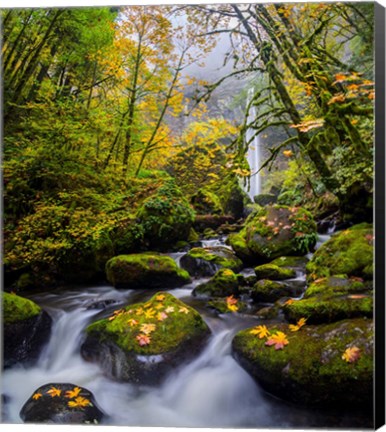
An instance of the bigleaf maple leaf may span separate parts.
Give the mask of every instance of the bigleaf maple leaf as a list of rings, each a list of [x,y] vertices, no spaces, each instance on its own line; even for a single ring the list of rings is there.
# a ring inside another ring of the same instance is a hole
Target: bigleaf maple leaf
[[[270,346],[274,345],[275,349],[276,350],[283,349],[285,345],[289,344],[286,334],[278,330],[275,334],[271,335],[270,339],[268,339],[265,343],[265,345]]]

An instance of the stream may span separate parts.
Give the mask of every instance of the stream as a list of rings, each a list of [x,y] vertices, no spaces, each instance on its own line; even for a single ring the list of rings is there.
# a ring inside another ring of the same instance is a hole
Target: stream
[[[181,427],[279,428],[362,427],[368,421],[356,413],[324,412],[298,407],[266,394],[233,358],[231,354],[231,343],[234,336],[241,329],[263,323],[253,315],[233,314],[217,315],[205,308],[204,302],[191,296],[191,291],[205,278],[172,290],[164,289],[198,310],[212,331],[208,344],[198,357],[178,368],[157,388],[117,382],[105,377],[98,365],[84,361],[80,354],[80,347],[84,337],[84,330],[89,323],[108,315],[126,304],[146,300],[159,290],[117,290],[110,286],[104,285],[85,288],[69,287],[65,290],[33,294],[28,296],[47,311],[54,320],[50,340],[33,367],[18,365],[4,371],[2,378],[2,393],[6,396],[3,411],[3,423],[22,423],[18,413],[26,401],[40,385],[51,383],[69,383],[87,388],[93,393],[99,406],[106,414],[103,423],[107,425]],[[89,308],[93,303],[114,300],[104,310]],[[205,241],[205,246],[216,246],[223,243],[222,239]],[[178,263],[183,253],[170,254]],[[320,242],[326,241],[329,236],[320,236]]]

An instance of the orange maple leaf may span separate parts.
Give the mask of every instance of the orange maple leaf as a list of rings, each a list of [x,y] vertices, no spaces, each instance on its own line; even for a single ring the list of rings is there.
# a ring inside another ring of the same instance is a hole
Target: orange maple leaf
[[[284,304],[284,305],[288,305],[287,306],[292,304],[296,301],[295,300],[291,298],[287,300]]]
[[[292,157],[293,155],[293,151],[291,150],[284,150],[283,153],[284,156],[288,158]]]
[[[349,363],[352,363],[357,361],[361,356],[361,351],[358,347],[354,346],[346,349],[342,356],[342,359]]]
[[[159,312],[157,315],[157,319],[158,321],[162,321],[168,318],[168,315],[164,312]]]
[[[144,334],[138,334],[136,338],[140,346],[145,346],[150,344],[151,340],[150,336],[148,336]]]
[[[35,393],[32,397],[33,400],[37,400],[41,398],[42,396],[42,394],[40,393]]]
[[[165,299],[165,295],[164,294],[160,294],[156,296],[156,300],[159,301],[163,301]]]
[[[73,401],[69,401],[68,404],[69,407],[74,408],[80,407],[81,408],[89,406],[92,406],[91,401],[83,397],[79,396]]]
[[[134,319],[130,319],[127,321],[127,325],[128,323],[130,327],[133,327],[138,324],[138,321]]]
[[[265,343],[266,346],[270,346],[274,345],[275,349],[276,350],[283,349],[285,345],[289,345],[286,334],[278,330],[275,334],[271,335],[270,339],[268,339]]]
[[[47,390],[47,394],[51,395],[51,397],[59,397],[61,394],[61,390],[55,387],[51,387],[51,388],[48,392]]]
[[[306,318],[300,318],[295,326],[291,324],[289,325],[289,329],[293,332],[299,331],[301,327],[303,327],[305,324],[307,320]]]
[[[248,333],[255,335],[259,337],[259,339],[262,339],[270,335],[270,333],[266,326],[264,325],[260,325],[255,327]]]
[[[82,390],[78,387],[74,387],[73,390],[67,391],[66,392],[65,397],[71,399],[77,397],[81,391]]]

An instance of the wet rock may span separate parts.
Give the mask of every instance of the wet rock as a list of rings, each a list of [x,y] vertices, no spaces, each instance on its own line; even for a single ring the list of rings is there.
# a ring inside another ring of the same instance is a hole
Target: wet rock
[[[284,314],[289,321],[296,321],[303,317],[307,318],[309,323],[328,323],[341,320],[346,318],[365,317],[373,317],[373,293],[371,288],[371,284],[365,283],[359,280],[342,277],[330,277],[319,279],[311,284],[307,289],[303,298],[283,307]]]
[[[318,406],[358,407],[372,409],[373,381],[373,324],[371,319],[352,319],[327,325],[313,326],[306,325],[299,331],[291,334],[288,345],[279,350],[265,345],[266,339],[261,339],[250,333],[251,329],[243,330],[236,335],[232,344],[233,354],[236,359],[266,391],[280,398],[296,403]],[[356,361],[350,363],[341,358],[346,350],[353,347],[359,348],[360,356]],[[288,335],[288,325],[280,324],[267,327],[272,335],[277,331],[282,331]]]
[[[267,206],[250,215],[246,221],[245,226],[240,232],[229,236],[229,243],[240,258],[247,263],[263,263],[285,255],[303,255],[312,250],[316,243],[317,238],[316,229],[316,225],[311,214],[305,209],[298,207],[290,207],[275,205]]]
[[[277,196],[273,194],[261,194],[254,196],[254,202],[259,205],[262,206],[264,206],[274,204],[277,202]]]
[[[100,300],[94,301],[88,305],[87,306],[87,310],[99,309],[103,310],[107,308],[109,306],[113,304],[117,303],[117,301],[113,299],[108,299],[104,300]]]
[[[207,282],[199,285],[194,289],[192,293],[194,296],[207,297],[225,297],[238,294],[239,282],[240,278],[233,271],[229,269],[221,269],[216,272],[216,274]]]
[[[221,268],[228,268],[236,272],[242,269],[242,262],[230,249],[220,246],[214,246],[216,247],[198,248],[194,248],[181,258],[180,263],[181,267],[188,271],[191,276],[198,277],[212,276]]]
[[[86,330],[87,337],[81,348],[82,355],[86,360],[99,363],[107,376],[120,380],[149,385],[159,384],[169,372],[193,357],[202,349],[210,333],[209,329],[197,311],[185,304],[168,293],[157,293],[149,301],[128,306],[114,312],[112,316],[98,321],[90,325]]]
[[[302,293],[303,289],[302,285],[290,284],[282,282],[274,281],[266,279],[258,280],[255,285],[250,289],[250,294],[252,298],[255,302],[267,302],[271,303],[283,297],[298,297]]]
[[[348,229],[335,234],[316,251],[306,267],[309,281],[315,280],[319,278],[337,275],[342,275],[358,277],[368,280],[373,279],[373,259],[374,239],[373,226],[367,223],[363,223],[352,227]]]
[[[26,423],[43,423],[66,424],[97,424],[103,419],[104,415],[97,405],[93,394],[87,389],[68,383],[51,383],[38,388],[25,404],[20,413],[21,419]]]
[[[296,272],[292,269],[282,267],[272,264],[266,264],[255,267],[255,273],[258,279],[282,280],[296,277]]]
[[[164,287],[171,288],[188,283],[190,279],[189,273],[179,268],[174,260],[168,256],[164,256],[153,252],[138,254],[120,255],[113,258],[106,263],[106,273],[108,281],[117,288],[137,289],[138,288],[155,288]]]
[[[202,233],[204,230],[209,228],[213,230],[217,229],[221,226],[225,224],[232,224],[235,222],[235,218],[230,215],[217,215],[208,214],[204,215],[196,215],[194,223],[194,229]]]
[[[38,357],[43,347],[48,341],[51,331],[52,320],[49,315],[33,302],[29,300],[13,294],[3,293],[3,327],[4,349],[4,367],[8,368],[20,362],[25,363],[34,362]]]

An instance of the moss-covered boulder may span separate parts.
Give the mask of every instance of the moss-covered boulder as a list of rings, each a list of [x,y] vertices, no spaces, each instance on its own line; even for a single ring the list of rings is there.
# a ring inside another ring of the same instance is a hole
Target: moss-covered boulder
[[[197,214],[203,215],[210,214],[215,214],[219,215],[223,213],[223,211],[219,197],[213,192],[205,188],[201,188],[194,194],[192,196],[190,201],[193,207]]]
[[[185,270],[181,269],[171,257],[162,255],[155,252],[149,252],[140,254],[120,255],[113,258],[106,263],[106,273],[108,281],[116,288],[125,288],[129,289],[146,288],[158,288],[160,287],[171,288],[188,283],[190,280],[190,276]]]
[[[260,206],[264,206],[274,204],[277,202],[277,196],[273,194],[260,194],[255,196],[254,197],[254,202]]]
[[[207,282],[199,285],[194,289],[192,293],[194,296],[205,297],[225,297],[238,294],[238,291],[240,279],[231,269],[223,268],[218,270],[214,276]]]
[[[213,311],[218,314],[241,313],[248,311],[248,305],[244,302],[232,296],[228,298],[215,298],[207,302],[207,307]]]
[[[290,207],[275,205],[263,207],[257,212],[249,216],[242,231],[236,235],[232,235],[228,238],[230,244],[238,256],[245,260],[255,262],[266,262],[285,255],[303,255],[312,250],[316,243],[317,238],[316,225],[311,214],[305,209],[298,207]]]
[[[105,319],[100,320],[90,325],[86,330],[87,337],[81,348],[81,353],[86,360],[99,363],[106,374],[119,380],[151,385],[159,383],[170,371],[196,355],[202,348],[208,337],[210,330],[197,311],[177,299],[170,294],[161,292],[156,294],[146,302],[127,306]]]
[[[4,292],[2,295],[3,309],[2,314],[3,318],[4,360],[4,367],[10,367],[18,363],[32,362],[37,359],[43,347],[48,341],[50,334],[52,321],[49,315],[36,304],[30,300],[16,295]]]
[[[282,280],[287,279],[293,278],[296,276],[296,272],[292,269],[288,268],[280,267],[274,264],[264,264],[259,266],[255,267],[255,273],[258,279]]]
[[[371,409],[373,390],[373,324],[371,319],[352,319],[327,325],[315,326],[306,325],[297,332],[289,334],[288,325],[278,325],[274,327],[268,327],[271,335],[282,330],[287,336],[288,344],[282,349],[276,350],[274,346],[266,346],[266,338],[260,339],[256,334],[252,334],[250,329],[243,330],[236,335],[232,343],[234,357],[254,378],[266,391],[290,402],[319,406],[335,406],[366,407]],[[345,361],[342,357],[348,348],[359,348],[359,358],[351,362]]]
[[[363,317],[367,317],[371,318],[373,315],[373,293],[369,286],[361,281],[354,279],[348,279],[344,277],[330,277],[317,280],[308,287],[303,298],[283,307],[284,313],[287,319],[294,322],[303,317],[307,318],[309,323],[328,323],[341,320],[346,318]]]
[[[297,285],[290,285],[283,282],[274,281],[267,279],[262,279],[257,281],[254,286],[250,290],[250,294],[252,298],[256,302],[264,302],[272,303],[279,299],[283,297],[294,297],[299,296],[302,292],[302,287]]]
[[[352,227],[348,229],[335,234],[317,250],[307,265],[308,280],[314,280],[323,277],[338,275],[354,276],[363,278],[369,280],[373,278],[373,261],[374,239],[373,229],[372,225],[364,223]]]
[[[180,240],[187,240],[193,223],[195,214],[189,203],[175,183],[173,179],[167,180],[157,191],[156,194],[146,199],[138,210],[136,217],[143,228],[144,239],[150,248],[165,249]]]
[[[21,409],[20,416],[25,423],[74,424],[89,424],[94,425],[100,423],[104,416],[103,413],[97,405],[93,394],[85,388],[68,383],[52,383],[41,386],[34,392]]]
[[[236,272],[242,269],[242,261],[228,248],[220,246],[214,246],[216,247],[198,248],[194,248],[181,258],[180,263],[181,267],[189,272],[190,275],[197,277],[212,276],[221,268],[227,268]]]
[[[279,257],[269,263],[272,265],[275,265],[281,268],[287,268],[297,270],[305,271],[306,266],[309,261],[309,259],[305,256],[281,256],[283,257]]]

